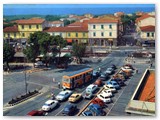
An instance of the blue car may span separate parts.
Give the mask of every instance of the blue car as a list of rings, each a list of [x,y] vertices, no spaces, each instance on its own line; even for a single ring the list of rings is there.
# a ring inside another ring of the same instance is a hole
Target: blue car
[[[81,113],[83,114],[81,115],[86,116],[93,116],[92,112],[88,110]]]
[[[77,106],[73,104],[67,104],[64,108],[62,112],[63,115],[72,115],[76,112],[77,108]]]
[[[120,85],[115,81],[109,81],[108,80],[107,85],[111,84],[112,85],[117,89],[120,89]]]
[[[96,104],[92,104],[88,106],[88,109],[92,112],[94,116],[104,116],[105,114],[105,113],[101,107],[100,105]]]

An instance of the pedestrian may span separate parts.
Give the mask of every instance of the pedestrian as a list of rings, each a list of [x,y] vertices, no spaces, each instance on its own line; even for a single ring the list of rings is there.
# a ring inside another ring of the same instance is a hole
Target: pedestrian
[[[65,85],[64,87],[63,85],[63,91],[67,90],[66,89]]]
[[[99,72],[101,72],[101,68],[99,66]]]
[[[152,63],[151,62],[150,67],[152,67]]]
[[[53,92],[51,94],[51,99],[54,100],[55,98],[55,96]]]
[[[58,82],[58,87],[60,90],[60,82]]]
[[[138,73],[138,69],[136,69],[136,73]]]

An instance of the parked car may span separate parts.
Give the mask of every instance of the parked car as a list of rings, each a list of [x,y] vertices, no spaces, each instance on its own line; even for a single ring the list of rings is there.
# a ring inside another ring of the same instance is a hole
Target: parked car
[[[106,89],[110,89],[112,92],[113,93],[117,92],[116,88],[112,85],[110,83],[109,85],[105,84],[103,87]]]
[[[115,70],[116,69],[118,68],[113,64],[109,67]]]
[[[73,115],[77,109],[77,106],[74,104],[70,104],[72,103],[68,104],[64,107],[64,108],[62,112],[63,115]]]
[[[101,93],[96,96],[103,101],[105,103],[110,103],[112,101],[110,97],[110,96],[107,95],[109,94]]]
[[[34,110],[30,111],[27,115],[28,116],[44,116],[45,115],[45,111],[41,110],[40,111],[38,110]]]
[[[80,93],[76,93],[72,94],[69,98],[69,102],[76,102],[82,98],[82,94]]]
[[[93,77],[99,77],[101,73],[99,73],[101,72],[97,70],[93,70],[93,74],[92,72]]]
[[[120,89],[120,85],[115,81],[111,80],[113,81],[108,81],[107,84],[108,86],[110,84],[114,86],[117,90]]]
[[[114,69],[112,68],[106,68],[108,69],[104,72],[110,75],[114,73]]]
[[[103,83],[101,79],[98,79],[93,83],[99,87],[103,85]]]
[[[83,111],[82,114],[84,116],[93,116],[92,112],[89,110],[85,110],[87,111]]]
[[[106,106],[104,105],[106,104],[102,101],[104,100],[102,100],[97,97],[90,102],[93,104],[98,104],[102,107]]]
[[[115,81],[121,86],[125,86],[127,84],[123,83],[125,82],[118,78],[116,79],[112,79],[109,81]]]
[[[57,64],[56,66],[57,68],[66,69],[68,67],[67,64]]]
[[[118,73],[118,74],[112,76],[112,79],[121,79],[122,81],[126,81],[125,77],[124,76],[124,75]]]
[[[91,84],[86,88],[86,92],[89,92],[94,93],[98,88],[98,86],[93,84]]]
[[[43,106],[42,105],[42,110],[46,111],[50,111],[51,110],[57,106],[59,102],[55,100],[48,100],[48,102],[47,100]]]
[[[98,79],[102,79],[100,80],[105,81],[108,77],[109,79],[109,75],[106,73],[102,73]]]
[[[41,61],[36,61],[38,62],[34,63],[35,67],[39,67],[44,65],[45,64]]]
[[[86,99],[91,99],[93,97],[93,93],[91,92],[85,92],[84,96],[82,96]]]
[[[57,100],[59,101],[63,101],[69,98],[70,96],[73,92],[74,91],[66,90],[65,91],[61,91],[56,97]]]
[[[109,89],[104,89],[101,93],[105,94],[110,97],[114,96],[113,95],[111,90]]]
[[[104,116],[105,114],[105,113],[101,107],[99,106],[101,105],[96,104],[92,104],[88,106],[88,110],[90,110],[93,114],[95,116]]]
[[[121,67],[121,69],[122,71],[131,72],[134,70],[132,69],[131,68],[127,66],[125,66]]]

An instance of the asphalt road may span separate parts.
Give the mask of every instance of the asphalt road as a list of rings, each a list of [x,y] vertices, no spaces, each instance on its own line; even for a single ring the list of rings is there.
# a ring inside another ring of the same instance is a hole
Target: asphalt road
[[[4,116],[23,116],[25,115],[32,110],[36,109],[40,109],[44,102],[49,99],[49,94],[50,96],[51,91],[54,91],[55,95],[59,93],[62,90],[57,88],[57,83],[62,80],[61,79],[64,74],[68,74],[72,72],[86,67],[86,65],[71,65],[68,69],[64,70],[60,69],[53,69],[46,71],[36,72],[31,74],[27,74],[28,90],[33,91],[31,90],[37,89],[41,90],[42,93],[37,96],[22,103],[12,107],[6,107],[6,103],[12,98],[18,95],[23,94],[25,93],[24,80],[24,73],[12,73],[8,75],[4,75],[4,95],[3,99],[4,103]],[[120,67],[125,63],[124,59],[128,55],[124,53],[128,50],[123,50],[119,51],[114,51],[105,58],[102,62],[89,64],[88,66],[95,68],[99,68],[99,66],[101,67],[103,71],[112,64],[114,64],[118,67]],[[55,109],[48,114],[50,116],[61,116],[62,114],[61,115],[62,110],[66,104],[68,104],[67,100],[66,102],[61,102],[60,106]],[[83,108],[89,101],[83,99],[77,103],[79,110]],[[76,89],[76,91],[80,92],[84,91],[86,86],[84,86],[84,87],[80,89]],[[56,80],[54,83],[53,80],[53,76]],[[132,51],[130,50],[129,49],[128,54]]]

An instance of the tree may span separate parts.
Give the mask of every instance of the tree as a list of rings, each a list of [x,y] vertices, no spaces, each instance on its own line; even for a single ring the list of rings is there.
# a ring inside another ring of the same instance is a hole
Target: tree
[[[64,20],[64,26],[66,26],[70,24],[70,21],[68,20]]]
[[[55,44],[57,49],[54,49],[56,53],[57,51],[59,55],[58,60],[58,64],[60,64],[60,61],[61,49],[66,46],[67,42],[66,44],[66,40],[64,40],[61,36],[58,35],[53,37],[55,38],[50,42]]]
[[[15,49],[14,51],[13,47],[11,47],[8,43],[4,43],[3,48],[3,62],[5,63],[6,61],[7,70],[10,69],[9,64],[9,63],[13,58],[15,53]]]
[[[73,55],[76,56],[76,57],[78,60],[80,64],[82,60],[82,58],[84,55],[86,50],[86,46],[82,44],[74,43],[73,46],[72,51],[73,49]]]
[[[42,38],[41,37],[42,32],[36,32],[33,34],[31,34],[29,40],[28,39],[26,49],[24,49],[23,53],[26,55],[27,59],[31,61],[32,63],[33,61],[33,65],[34,67],[35,60],[40,53],[39,51],[39,47],[38,40]]]
[[[43,60],[44,60],[46,64],[46,68],[47,66],[47,64],[49,59],[47,55],[48,51],[49,51],[50,41],[50,35],[47,33],[43,33],[42,31],[41,37],[38,41],[40,53],[43,55]]]

